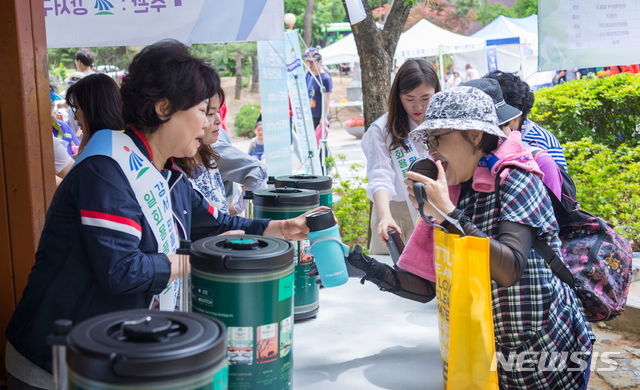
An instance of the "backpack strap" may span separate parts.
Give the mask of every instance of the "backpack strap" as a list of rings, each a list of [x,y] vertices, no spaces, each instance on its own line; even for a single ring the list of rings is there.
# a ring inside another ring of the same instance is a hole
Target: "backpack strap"
[[[568,285],[573,289],[575,289],[575,282],[573,276],[565,264],[563,260],[558,257],[555,251],[544,241],[536,238],[534,241],[533,247],[543,258],[545,262],[553,272],[560,280]],[[500,176],[503,170],[501,170],[496,174],[495,187],[496,204],[499,213],[501,208],[500,184]],[[560,205],[564,210],[564,208],[549,188],[545,185],[548,194],[551,198],[553,204],[554,198]]]
[[[545,262],[557,277],[563,282],[573,289],[575,289],[575,281],[572,274],[566,266],[563,260],[558,257],[557,255],[548,244],[548,243],[540,239],[536,239],[532,247],[544,258]]]

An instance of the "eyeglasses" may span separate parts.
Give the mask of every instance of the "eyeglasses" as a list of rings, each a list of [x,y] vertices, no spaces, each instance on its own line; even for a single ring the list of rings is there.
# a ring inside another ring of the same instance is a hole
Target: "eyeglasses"
[[[430,135],[423,141],[423,145],[426,150],[428,150],[431,148],[437,148],[439,145],[439,138],[457,131],[459,130],[452,130],[438,135]]]

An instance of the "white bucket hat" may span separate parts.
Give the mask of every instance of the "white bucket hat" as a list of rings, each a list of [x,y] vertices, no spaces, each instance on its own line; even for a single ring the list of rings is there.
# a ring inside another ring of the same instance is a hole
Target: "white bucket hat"
[[[425,141],[427,137],[426,130],[446,129],[461,130],[479,130],[503,138],[508,138],[498,126],[498,119],[492,98],[481,90],[472,87],[458,86],[435,94],[430,100],[423,123],[409,133],[409,138],[416,142],[421,143]]]

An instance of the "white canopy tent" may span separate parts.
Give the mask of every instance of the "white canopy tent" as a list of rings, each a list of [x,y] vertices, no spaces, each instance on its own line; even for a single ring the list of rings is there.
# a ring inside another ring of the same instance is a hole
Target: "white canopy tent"
[[[497,69],[507,72],[516,72],[535,89],[550,84],[553,77],[553,72],[538,72],[538,56],[537,15],[532,15],[526,18],[511,18],[500,16],[481,30],[471,36],[485,40],[487,49],[495,47]],[[487,50],[453,54],[455,69],[463,76],[465,64],[471,64],[482,75],[489,72]]]
[[[417,57],[425,57],[473,51],[484,50],[485,44],[483,39],[464,36],[443,29],[431,23],[424,19],[422,19],[401,35],[396,51],[395,58],[400,60]]]
[[[442,56],[446,54],[461,53],[473,51],[484,51],[485,43],[483,39],[464,36],[443,29],[431,23],[423,18],[401,36],[396,49],[395,59],[401,63],[407,58],[421,57],[438,56],[441,82],[444,87],[444,69]]]
[[[322,56],[323,65],[327,65],[343,63],[360,62],[353,34],[350,34],[319,51]]]
[[[485,44],[484,39],[463,36],[440,28],[422,18],[418,23],[402,34],[398,43],[395,55],[397,61],[402,62],[406,59],[416,57],[439,56],[441,61],[443,54],[448,54],[472,51],[484,51]],[[357,51],[353,34],[350,34],[342,39],[320,50],[325,65],[349,62],[359,62]],[[440,68],[442,71],[442,60]]]

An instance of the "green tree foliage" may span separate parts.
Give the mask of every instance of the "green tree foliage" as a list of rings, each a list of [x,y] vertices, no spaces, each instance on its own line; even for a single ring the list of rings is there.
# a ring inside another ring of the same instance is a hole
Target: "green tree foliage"
[[[486,4],[483,6],[475,8],[477,15],[477,21],[484,25],[488,24],[501,15],[503,16],[515,18],[521,18],[529,16],[533,14],[537,14],[538,0],[516,0],[512,8],[508,8],[501,4]]]
[[[363,179],[356,174],[363,167],[356,163],[348,167],[349,171],[355,174],[353,178],[342,180],[338,174],[333,176],[338,180],[338,185],[333,188],[334,198],[339,198],[338,202],[332,205],[334,213],[339,222],[340,232],[342,241],[351,248],[358,244],[368,253],[369,242],[367,241],[369,225],[369,212],[370,202],[366,195],[366,191],[365,187],[367,179]],[[335,156],[344,166],[346,163],[346,156],[339,154]],[[335,161],[330,158],[327,158],[329,164],[335,167]]]
[[[578,200],[584,210],[600,217],[616,226],[617,231],[632,243],[634,251],[640,251],[640,147],[628,147],[625,143],[613,149],[587,138],[578,141],[570,142],[563,145],[569,168],[569,172],[574,180],[578,191]]]
[[[476,0],[466,0],[466,2],[451,2],[443,0],[430,0],[419,2],[412,8],[403,29],[407,30],[420,20],[424,19],[446,30],[461,34],[465,34],[470,26],[476,19],[476,15],[474,11],[470,9],[471,5],[475,4]],[[388,6],[383,6],[383,8],[388,8]]]
[[[243,75],[248,76],[252,74],[251,62],[250,57],[257,54],[257,46],[256,42],[235,42],[231,43],[221,43],[193,44],[190,49],[192,54],[208,61],[219,72],[221,76],[234,76],[236,67],[235,60],[236,51],[240,50],[243,56],[242,64],[243,68]]]
[[[491,4],[481,7],[479,7],[476,13],[477,15],[477,21],[482,24],[485,25],[489,24],[499,16],[504,16],[514,18],[518,17],[517,11],[513,8],[508,8],[501,4]]]
[[[456,0],[449,2],[455,7],[455,11],[456,15],[462,17],[467,15],[473,8],[477,8],[481,2],[478,0]]]
[[[535,121],[554,133],[562,143],[570,141],[577,141],[585,137],[591,138],[596,142],[615,147],[623,142],[634,147],[640,142],[640,136],[637,131],[640,120],[640,76],[623,73],[609,77],[576,80],[549,88],[543,88],[536,92],[535,104],[529,116]]]
[[[313,38],[318,39],[323,36],[322,32],[324,27],[329,23],[342,22],[346,21],[346,13],[341,0],[315,0],[315,6],[312,20]],[[303,26],[303,22],[306,6],[306,0],[284,0],[285,13],[293,13],[296,17],[296,21],[294,28],[302,30]]]
[[[254,130],[257,118],[260,114],[260,106],[256,104],[246,104],[241,107],[236,116],[234,122],[234,126],[236,135],[246,137],[254,137],[255,135]]]
[[[108,65],[114,65],[121,69],[125,70],[139,49],[137,47],[121,46],[110,46],[106,47],[91,47],[89,48],[96,56],[93,66]],[[75,69],[75,54],[81,47],[76,47],[72,48],[56,48],[48,49],[48,62],[56,67],[61,64],[68,69]]]
[[[512,8],[516,11],[518,17],[523,18],[535,14],[537,14],[538,10],[538,0],[516,0]]]

